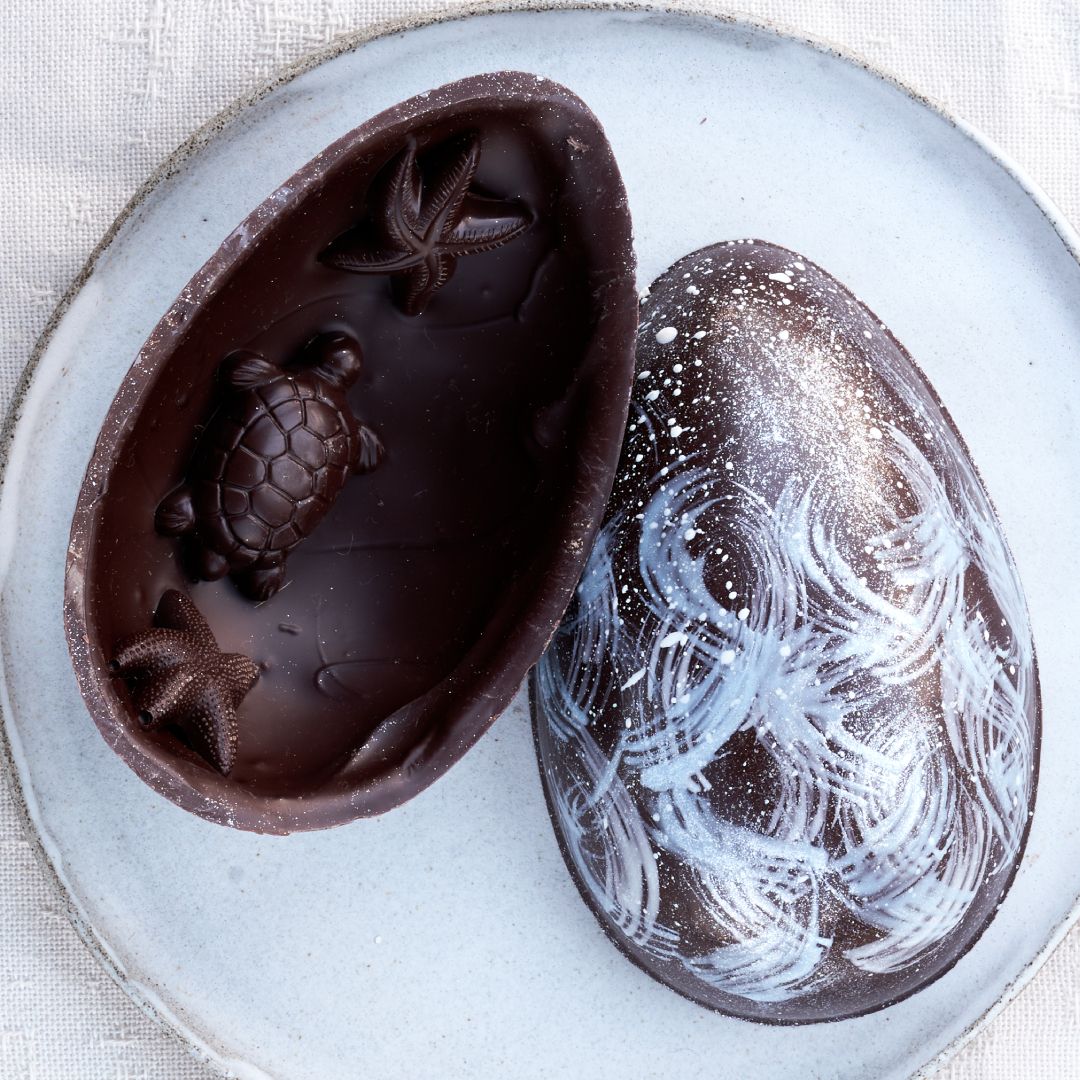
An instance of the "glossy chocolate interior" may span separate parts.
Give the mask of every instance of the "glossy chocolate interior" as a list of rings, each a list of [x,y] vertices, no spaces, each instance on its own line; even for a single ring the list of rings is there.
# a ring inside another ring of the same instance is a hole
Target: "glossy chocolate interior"
[[[112,745],[154,786],[195,813],[243,828],[279,832],[322,827],[385,810],[421,791],[467,750],[504,707],[546,643],[570,595],[610,487],[626,409],[636,317],[629,218],[620,178],[601,129],[587,108],[567,90],[529,75],[502,74],[464,80],[384,113],[330,147],[258,210],[199,274],[151,337],[111,409],[91,463],[73,526],[67,595],[69,640],[88,705]],[[328,515],[289,556],[286,585],[266,603],[252,603],[229,580],[193,583],[184,566],[183,543],[153,531],[156,504],[183,479],[198,433],[219,404],[218,364],[235,349],[253,349],[275,365],[286,366],[316,333],[355,336],[364,352],[363,374],[347,393],[352,412],[380,436],[386,455],[374,472],[350,478]],[[481,150],[473,191],[526,208],[532,224],[509,244],[464,258],[419,317],[402,313],[387,275],[346,273],[319,260],[330,243],[369,220],[378,179],[409,139],[415,142],[420,171],[427,176],[448,144],[478,136]],[[185,745],[180,731],[141,731],[124,684],[105,669],[116,642],[146,628],[163,591],[184,588],[207,619],[222,649],[251,656],[262,675],[238,709],[239,749],[231,776],[223,777]]]

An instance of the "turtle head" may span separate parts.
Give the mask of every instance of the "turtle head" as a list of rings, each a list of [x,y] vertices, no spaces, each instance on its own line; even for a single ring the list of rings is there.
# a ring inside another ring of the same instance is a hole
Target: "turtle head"
[[[312,370],[321,377],[334,385],[344,389],[350,386],[358,379],[362,369],[362,353],[359,343],[350,335],[343,333],[328,333],[315,338],[309,346],[309,355],[312,360]]]

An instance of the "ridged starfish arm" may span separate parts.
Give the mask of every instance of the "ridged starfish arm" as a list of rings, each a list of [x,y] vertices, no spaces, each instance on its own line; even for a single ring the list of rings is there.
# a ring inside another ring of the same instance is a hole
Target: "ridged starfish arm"
[[[154,728],[173,723],[187,730],[203,754],[215,768],[228,776],[235,762],[238,739],[236,709],[259,677],[259,667],[245,655],[221,651],[205,618],[187,595],[170,589],[162,597],[154,617],[155,627],[132,636],[119,643],[111,667],[115,674],[128,680],[133,702],[143,726]]]
[[[434,177],[426,185],[417,161],[417,146],[412,138],[389,167],[383,184],[373,190],[371,219],[366,228],[341,236],[320,256],[323,262],[341,270],[364,274],[383,274],[405,278],[398,295],[403,312],[412,315],[421,314],[433,295],[449,281],[459,258],[490,251],[512,240],[530,225],[533,217],[518,204],[487,197],[470,189],[480,163],[480,138],[473,133],[450,155]]]

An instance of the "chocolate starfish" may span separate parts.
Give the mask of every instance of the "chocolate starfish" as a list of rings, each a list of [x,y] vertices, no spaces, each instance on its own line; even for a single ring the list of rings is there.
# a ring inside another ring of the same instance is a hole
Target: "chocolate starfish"
[[[259,667],[245,655],[222,653],[207,622],[190,598],[175,589],[163,593],[154,616],[155,628],[131,636],[120,643],[110,670],[129,681],[141,724],[152,729],[173,722],[189,730],[198,744],[197,748],[223,775],[229,775],[235,761],[237,742],[236,708],[259,677]]]
[[[420,315],[435,292],[451,278],[458,258],[494,249],[519,235],[532,221],[513,204],[478,195],[469,190],[480,160],[480,139],[472,134],[457,151],[427,184],[418,169],[416,143],[411,139],[389,168],[387,182],[375,197],[370,231],[365,239],[355,244],[347,235],[332,244],[320,258],[328,264],[349,272],[392,275],[403,279],[398,295],[401,310],[410,315]]]

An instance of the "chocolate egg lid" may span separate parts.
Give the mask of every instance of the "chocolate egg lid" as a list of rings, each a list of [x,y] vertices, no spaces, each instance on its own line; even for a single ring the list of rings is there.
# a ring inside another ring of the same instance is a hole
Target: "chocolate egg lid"
[[[1038,669],[1023,589],[1001,528],[961,435],[906,349],[842,283],[804,256],[773,244],[743,241],[710,245],[681,259],[651,284],[641,309],[635,382],[626,439],[608,512],[567,615],[531,681],[537,743],[552,819],[571,874],[610,938],[649,974],[703,1006],[775,1024],[825,1022],[880,1009],[922,990],[968,951],[993,918],[1017,872],[1034,812],[1041,723]]]
[[[627,405],[636,314],[629,214],[618,170],[598,122],[574,94],[534,75],[503,73],[466,78],[391,108],[339,139],[283,184],[232,233],[166,312],[135,360],[103,424],[72,522],[65,604],[69,641],[84,699],[107,741],[144,780],[188,810],[238,828],[274,832],[321,828],[389,809],[424,789],[467,751],[505,707],[551,635],[578,576],[610,488]]]

